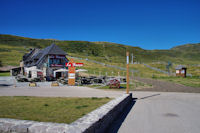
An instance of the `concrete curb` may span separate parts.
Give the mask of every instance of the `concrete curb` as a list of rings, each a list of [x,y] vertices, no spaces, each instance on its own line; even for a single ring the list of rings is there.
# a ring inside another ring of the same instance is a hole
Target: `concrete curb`
[[[40,122],[24,120],[20,120],[4,118],[0,118],[0,133],[100,133],[105,132],[108,127],[113,121],[123,110],[132,100],[132,94],[123,94],[122,96],[118,97],[115,99],[100,107],[81,118],[74,122],[70,124],[58,123],[44,122]]]

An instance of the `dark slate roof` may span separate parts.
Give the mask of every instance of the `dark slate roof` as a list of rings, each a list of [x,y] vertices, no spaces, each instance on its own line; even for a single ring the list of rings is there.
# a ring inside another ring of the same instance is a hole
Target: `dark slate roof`
[[[42,54],[43,50],[40,50],[34,57],[34,59],[38,59],[42,56],[43,52]]]
[[[49,54],[60,55],[66,55],[66,53],[56,45],[55,44],[51,44],[51,45],[47,47],[43,50],[44,54],[49,55]]]
[[[27,61],[32,59],[31,58],[35,55],[34,54],[38,52],[39,49],[35,49],[31,50],[28,54],[27,52],[23,57],[23,61]]]
[[[176,67],[176,70],[182,69],[187,67],[183,65],[179,65]]]
[[[40,65],[44,59],[47,55],[66,55],[66,53],[56,45],[55,44],[51,44],[51,45],[43,49],[44,50],[36,49],[32,50],[29,54],[25,54],[23,58],[23,61],[27,62],[31,61],[32,62],[27,65],[28,66]],[[34,61],[35,59],[36,61],[36,62]]]

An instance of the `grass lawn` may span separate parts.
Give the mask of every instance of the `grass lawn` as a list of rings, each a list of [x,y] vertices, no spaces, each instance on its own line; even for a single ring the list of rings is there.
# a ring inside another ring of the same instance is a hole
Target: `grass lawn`
[[[17,96],[13,97],[3,96],[4,97],[0,97],[0,118],[11,118],[25,120],[30,120],[46,122],[68,123],[68,124],[74,121],[97,108],[110,101],[112,99],[106,98],[95,98],[97,97],[89,98],[63,98],[59,97],[55,98],[45,97],[35,97]]]
[[[179,77],[175,77],[169,76],[171,77],[155,77],[156,79],[168,81],[181,84],[187,86],[196,87],[200,87],[200,78],[198,77],[185,77],[187,78]]]
[[[10,72],[0,72],[0,76],[10,76]]]

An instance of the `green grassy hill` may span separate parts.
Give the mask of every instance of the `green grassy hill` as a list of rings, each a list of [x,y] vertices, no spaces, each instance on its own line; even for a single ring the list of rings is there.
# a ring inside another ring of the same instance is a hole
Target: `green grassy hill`
[[[200,43],[196,44],[189,44],[175,47],[169,50],[145,50],[138,47],[134,47],[120,44],[105,42],[99,42],[77,41],[64,41],[49,39],[35,39],[17,36],[0,34],[0,60],[3,66],[12,65],[18,65],[20,60],[21,60],[24,53],[28,52],[30,48],[44,48],[52,43],[54,43],[60,47],[70,55],[73,56],[88,58],[99,61],[107,63],[125,63],[125,56],[127,50],[135,55],[134,61],[147,63],[158,62],[166,62],[170,61],[174,63],[181,64],[199,64],[200,56]]]
[[[168,76],[168,75],[148,68],[142,64],[131,64],[129,68],[139,71],[133,75],[135,76],[150,78],[154,78],[167,81],[174,82],[189,86],[198,87],[200,86],[199,82],[200,70],[200,66],[196,64],[200,64],[200,43],[196,44],[189,44],[178,46],[168,50],[145,50],[141,48],[124,45],[120,44],[105,42],[99,42],[77,41],[64,41],[49,39],[35,39],[16,36],[0,34],[0,66],[6,66],[10,65],[15,66],[19,66],[19,61],[22,60],[22,56],[32,48],[44,48],[54,43],[64,50],[70,56],[85,58],[87,58],[98,61],[103,62],[107,64],[118,66],[125,67],[126,57],[126,50],[135,55],[134,61],[136,62],[145,63],[149,65],[166,71],[166,66],[169,60],[174,65],[170,68],[171,72],[175,72],[175,68],[178,64],[182,64],[186,65],[188,69],[188,73],[192,74],[194,77],[181,78]],[[78,62],[83,62],[85,65],[81,68],[89,70],[87,74],[96,75],[103,75],[107,74],[110,76],[117,76],[118,74],[121,76],[125,76],[126,72],[122,70],[111,68],[97,64],[89,62],[85,60],[75,60]],[[8,73],[2,73],[2,76],[10,74]],[[131,77],[133,74],[131,72]]]

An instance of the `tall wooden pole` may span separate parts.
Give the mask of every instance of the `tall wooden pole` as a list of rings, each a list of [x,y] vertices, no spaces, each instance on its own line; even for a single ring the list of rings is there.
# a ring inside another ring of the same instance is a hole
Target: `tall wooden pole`
[[[126,82],[127,82],[126,89],[126,93],[129,94],[129,52],[126,53],[127,59],[127,67],[126,65],[127,69]]]

